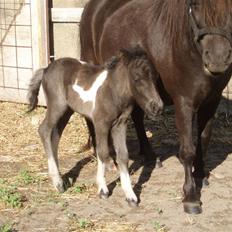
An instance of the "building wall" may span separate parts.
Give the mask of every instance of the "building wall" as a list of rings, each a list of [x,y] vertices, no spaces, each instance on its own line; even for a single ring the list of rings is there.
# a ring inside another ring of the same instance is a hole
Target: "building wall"
[[[66,23],[56,23],[56,22],[53,24],[54,28],[54,46],[55,58],[66,57],[70,57],[79,58],[80,53],[79,38],[79,26],[78,22]],[[70,1],[62,0],[53,0],[53,7],[56,8],[69,8],[84,7],[84,5],[89,1],[87,0],[68,0]]]
[[[84,5],[89,1],[87,0],[67,0],[69,1],[65,0],[53,0],[53,7],[62,7],[66,8],[73,7],[84,7]]]

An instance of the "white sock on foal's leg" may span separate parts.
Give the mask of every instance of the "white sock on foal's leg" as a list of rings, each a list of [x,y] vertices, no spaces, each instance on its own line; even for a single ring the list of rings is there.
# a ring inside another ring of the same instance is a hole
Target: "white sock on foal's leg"
[[[106,166],[99,158],[98,156],[98,160],[97,175],[97,181],[98,189],[98,193],[101,199],[102,198],[108,198],[109,192],[109,191],[106,184],[105,176],[105,172]]]
[[[130,177],[128,172],[125,168],[121,168],[123,169],[120,169],[120,175],[121,185],[124,192],[126,196],[126,200],[127,200],[130,206],[137,206],[138,201],[137,197],[134,192],[132,188]]]
[[[49,175],[52,179],[53,184],[56,189],[60,192],[64,192],[65,189],[64,188],[63,181],[60,175],[57,164],[54,157],[52,156],[48,158],[48,169]]]

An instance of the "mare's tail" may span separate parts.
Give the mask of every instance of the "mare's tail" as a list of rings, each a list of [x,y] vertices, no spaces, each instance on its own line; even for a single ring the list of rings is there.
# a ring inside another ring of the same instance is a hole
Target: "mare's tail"
[[[38,103],[38,100],[39,90],[42,82],[44,71],[43,67],[42,69],[37,70],[31,79],[29,86],[29,88],[27,96],[29,103],[29,107],[28,112],[32,112],[36,107]]]

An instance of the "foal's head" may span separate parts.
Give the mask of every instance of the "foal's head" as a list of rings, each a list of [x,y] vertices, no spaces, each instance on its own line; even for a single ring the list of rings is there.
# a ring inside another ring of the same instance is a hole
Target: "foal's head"
[[[156,88],[155,83],[158,75],[154,68],[154,67],[148,58],[145,52],[140,49],[134,48],[136,49],[128,50],[123,49],[121,52],[122,56],[121,58],[126,69],[126,73],[128,74],[130,89],[134,99],[139,106],[149,115],[154,116],[158,113],[160,113],[163,107],[163,103]]]

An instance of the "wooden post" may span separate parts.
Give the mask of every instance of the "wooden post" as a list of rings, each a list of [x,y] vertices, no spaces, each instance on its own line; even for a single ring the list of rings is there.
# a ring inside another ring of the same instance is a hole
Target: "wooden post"
[[[48,65],[49,61],[49,31],[48,24],[49,26],[48,11],[48,1],[46,0],[42,0],[38,1],[32,0],[31,3],[31,7],[32,29],[32,38],[33,60],[33,70],[37,70],[38,68],[45,67]]]
[[[40,68],[46,67],[49,63],[49,26],[48,1],[46,0],[42,0],[38,1],[32,0],[31,3],[31,8],[32,30],[32,47],[33,71],[35,71]],[[45,98],[41,87],[39,97],[39,104],[42,105],[46,105],[46,103]]]

